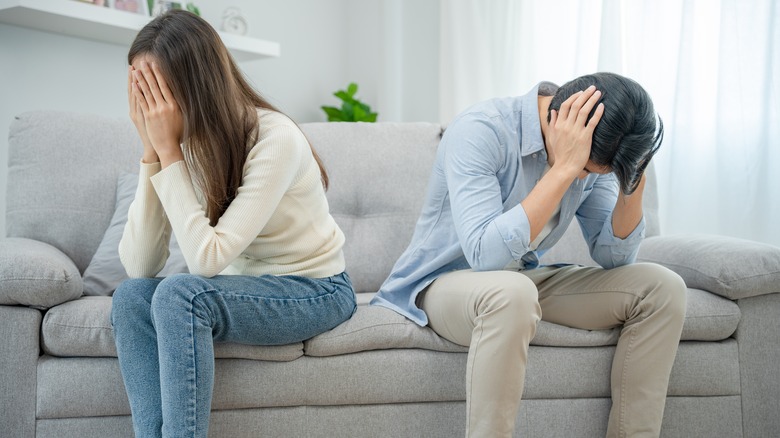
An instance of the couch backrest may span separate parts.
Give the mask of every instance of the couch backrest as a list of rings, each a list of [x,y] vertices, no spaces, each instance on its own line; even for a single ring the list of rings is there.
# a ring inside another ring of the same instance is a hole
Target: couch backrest
[[[117,178],[120,172],[137,171],[142,149],[142,145],[130,121],[79,113],[51,111],[35,111],[18,115],[10,126],[9,139],[7,205],[7,236],[31,238],[51,244],[68,255],[83,273],[99,244],[113,214]]]
[[[423,123],[386,123],[368,124],[312,123],[301,126],[324,161],[331,179],[331,187],[328,194],[331,211],[347,237],[345,248],[348,269],[359,292],[372,292],[377,290],[408,243],[421,208],[436,150],[442,131],[439,125]],[[578,224],[574,220],[559,243],[544,256],[543,263],[574,263],[586,265],[597,265],[590,257]],[[648,237],[659,234],[658,205],[654,168],[650,164],[644,198]]]
[[[24,237],[49,243],[71,257],[82,272],[90,262],[113,214],[117,178],[121,172],[137,171],[142,147],[131,121],[84,114],[53,111],[36,111],[22,114],[15,119],[10,128],[7,206],[7,236]],[[331,186],[327,194],[332,214],[346,234],[345,254],[348,268],[358,292],[372,292],[377,290],[409,242],[421,207],[442,129],[440,125],[428,123],[308,123],[301,126],[323,160],[330,176]],[[562,241],[545,256],[544,261],[593,264],[576,223],[572,224]],[[658,234],[657,198],[652,165],[645,195],[645,209],[649,236]]]
[[[426,190],[428,179],[442,131],[440,125],[428,123],[311,123],[302,125],[302,129],[324,162],[330,179],[330,187],[327,194],[332,214],[346,235],[345,254],[348,270],[357,292],[375,292],[389,273],[393,265],[410,241]]]

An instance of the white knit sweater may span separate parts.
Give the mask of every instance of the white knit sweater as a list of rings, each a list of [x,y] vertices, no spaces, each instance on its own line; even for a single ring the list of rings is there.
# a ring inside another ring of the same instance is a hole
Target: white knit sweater
[[[190,273],[210,277],[218,274],[243,275],[298,275],[315,278],[322,278],[342,273],[345,268],[343,252],[344,235],[330,214],[318,167],[305,136],[293,122],[282,114],[259,109],[259,141],[250,150],[244,169],[242,183],[235,198],[214,227],[210,225],[185,162],[179,161],[162,170],[160,163],[141,164],[137,192],[128,212],[128,219],[119,248],[120,259],[130,277],[153,277],[163,268],[168,256],[168,245],[172,229],[180,246]]]

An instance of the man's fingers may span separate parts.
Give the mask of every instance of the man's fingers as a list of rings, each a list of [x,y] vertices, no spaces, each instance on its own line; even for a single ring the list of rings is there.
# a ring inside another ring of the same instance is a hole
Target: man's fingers
[[[599,103],[594,112],[593,116],[587,121],[586,126],[591,133],[595,130],[595,128],[599,122],[604,112],[604,103]]]
[[[592,93],[588,98],[581,106],[577,113],[576,121],[577,125],[581,126],[585,126],[587,123],[589,115],[598,102],[601,97],[601,91],[595,89],[595,86]]]
[[[562,103],[559,110],[559,118],[564,121],[568,119],[569,112],[572,105],[576,100],[583,92],[579,91],[573,94]]]

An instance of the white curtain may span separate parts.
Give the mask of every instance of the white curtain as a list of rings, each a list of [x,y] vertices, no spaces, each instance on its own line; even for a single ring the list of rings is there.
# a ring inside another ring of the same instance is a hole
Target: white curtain
[[[654,161],[659,178],[662,233],[710,233],[739,237],[780,246],[780,0],[605,0],[601,1],[445,0],[441,2],[440,115],[443,123],[472,103],[491,97],[522,94],[542,79],[562,83],[580,75],[598,71],[612,71],[635,79],[648,90],[664,123],[666,135],[663,146]]]

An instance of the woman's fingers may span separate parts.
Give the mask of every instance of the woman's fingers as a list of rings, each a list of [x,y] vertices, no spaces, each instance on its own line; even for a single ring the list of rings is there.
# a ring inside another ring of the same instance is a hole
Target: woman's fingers
[[[132,85],[132,91],[135,98],[140,107],[144,114],[149,113],[149,105],[138,83],[134,82]]]
[[[129,67],[128,65],[128,78],[127,89],[128,97],[130,98],[132,97],[132,93],[133,73],[133,68],[131,64]]]
[[[131,119],[135,119],[135,113],[137,106],[135,97],[133,93],[133,85],[134,81],[133,74],[133,67],[129,65],[128,70],[128,78],[127,89],[128,101]]]
[[[145,61],[141,61],[141,71],[144,77],[156,104],[163,104],[165,101],[160,91],[159,84],[161,77],[156,75],[155,74],[150,67],[149,63]]]
[[[147,102],[148,108],[154,106],[156,102],[153,94],[151,90],[149,81],[146,77],[141,70],[134,70],[134,76],[136,81],[136,85],[139,89],[141,93],[141,97]]]
[[[157,83],[162,99],[167,103],[175,103],[175,99],[166,82],[163,74],[159,70],[157,63],[153,61],[152,65],[152,71],[157,79]]]

